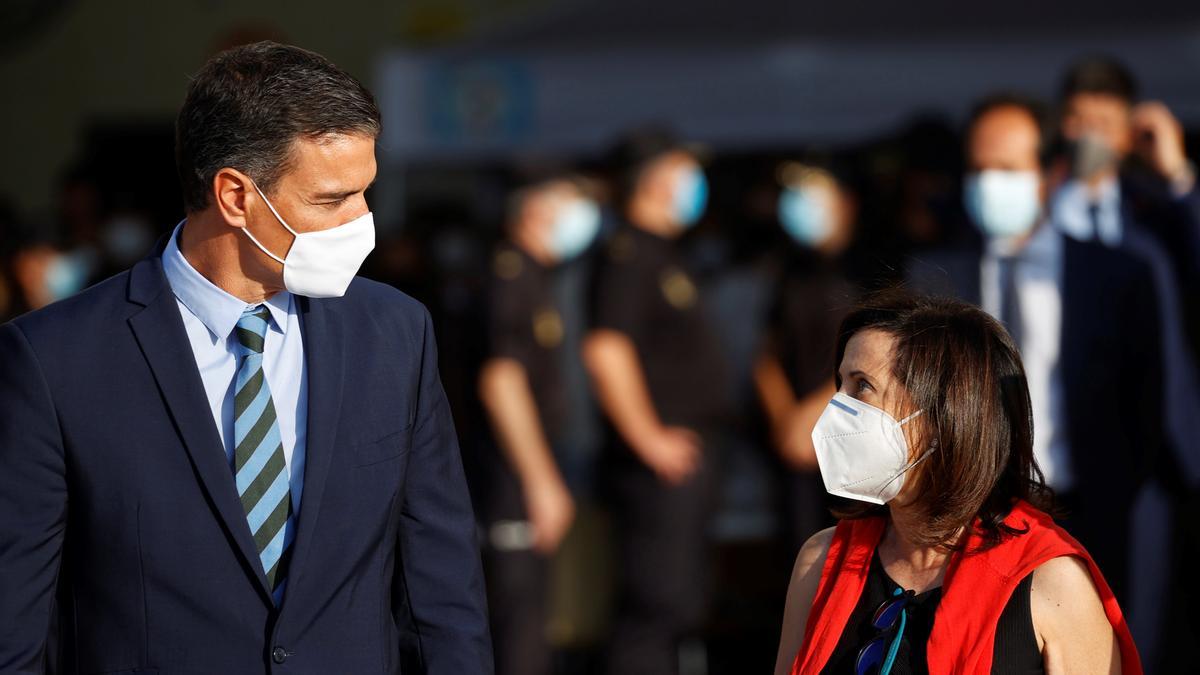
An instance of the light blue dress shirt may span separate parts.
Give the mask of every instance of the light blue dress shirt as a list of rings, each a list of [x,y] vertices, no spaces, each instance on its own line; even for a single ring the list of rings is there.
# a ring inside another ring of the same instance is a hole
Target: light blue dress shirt
[[[1080,180],[1071,180],[1057,190],[1051,201],[1051,214],[1055,226],[1068,236],[1079,241],[1091,241],[1097,239],[1106,246],[1115,247],[1121,243],[1124,229],[1122,221],[1120,185],[1114,177],[1101,182],[1094,191]],[[1096,211],[1095,223],[1090,212],[1093,207]]]
[[[234,384],[237,367],[237,345],[232,333],[243,311],[251,306],[215,285],[194,269],[179,250],[178,242],[185,220],[177,226],[162,256],[164,272],[176,299],[204,387],[206,395],[232,471],[234,452]],[[276,411],[290,485],[293,512],[299,515],[304,473],[307,412],[307,376],[299,311],[291,293],[284,291],[273,296],[264,303],[270,314],[264,345],[263,369]]]
[[[993,239],[987,243],[981,263],[981,302],[983,309],[997,318],[1001,318],[1000,258],[1017,257],[1016,280],[1022,330],[1018,344],[1026,374],[1034,422],[1033,454],[1048,484],[1056,490],[1066,491],[1074,486],[1074,469],[1066,429],[1066,400],[1061,367],[1063,303],[1063,234],[1044,221],[1022,246],[1012,239]]]

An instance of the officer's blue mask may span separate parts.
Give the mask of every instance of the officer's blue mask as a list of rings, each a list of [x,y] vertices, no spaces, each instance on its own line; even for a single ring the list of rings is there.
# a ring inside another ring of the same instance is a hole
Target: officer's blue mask
[[[596,203],[590,199],[579,197],[571,200],[559,208],[552,229],[548,246],[551,253],[560,261],[566,261],[576,257],[588,249],[599,231],[601,222],[600,211]]]
[[[83,289],[90,273],[90,263],[83,254],[58,254],[48,265],[45,272],[44,283],[49,294],[54,301],[69,297]]]
[[[704,212],[707,205],[709,187],[704,172],[698,167],[692,167],[687,169],[678,177],[676,186],[674,207],[675,211],[675,220],[686,229],[694,226],[700,219]]]
[[[784,189],[780,195],[778,205],[778,217],[785,232],[800,245],[814,248],[830,236],[833,230],[833,213],[828,194],[823,191],[796,187],[789,187]]]

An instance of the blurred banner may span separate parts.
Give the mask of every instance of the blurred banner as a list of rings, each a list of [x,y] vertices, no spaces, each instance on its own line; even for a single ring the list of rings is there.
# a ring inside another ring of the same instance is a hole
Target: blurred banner
[[[1200,123],[1200,88],[1195,87],[1195,74],[1200,68],[1200,29],[1103,39],[1074,36],[1015,40],[915,39],[726,45],[656,45],[653,40],[573,49],[556,43],[545,48],[501,46],[467,47],[450,51],[393,51],[380,58],[374,85],[385,115],[383,148],[388,164],[451,159],[484,159],[532,153],[593,153],[624,129],[651,121],[673,121],[684,135],[721,147],[750,147],[778,143],[839,143],[862,140],[891,130],[916,113],[933,110],[958,118],[978,96],[1006,87],[1053,99],[1062,69],[1081,54],[1101,51],[1121,59],[1138,74],[1146,97],[1164,100],[1188,127]]]

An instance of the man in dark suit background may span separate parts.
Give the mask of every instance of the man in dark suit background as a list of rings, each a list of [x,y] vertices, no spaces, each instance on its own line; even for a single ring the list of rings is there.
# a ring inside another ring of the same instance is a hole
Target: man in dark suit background
[[[1119,249],[1148,263],[1155,278],[1162,324],[1165,418],[1171,457],[1179,472],[1159,472],[1164,480],[1149,486],[1137,503],[1135,560],[1144,578],[1162,580],[1153,592],[1135,594],[1130,611],[1135,616],[1153,615],[1165,603],[1176,602],[1175,617],[1135,627],[1144,661],[1154,663],[1158,651],[1175,656],[1178,650],[1159,649],[1159,645],[1193,642],[1200,625],[1190,619],[1189,602],[1176,600],[1193,597],[1191,568],[1196,558],[1196,525],[1200,511],[1200,377],[1200,191],[1197,187],[1196,167],[1186,156],[1183,127],[1163,102],[1141,99],[1134,74],[1116,59],[1092,55],[1074,62],[1063,76],[1057,113],[1069,177],[1050,199],[1052,223],[1068,237]],[[1155,670],[1190,670],[1190,664],[1180,660],[1175,665],[1161,664]],[[1170,561],[1161,551],[1168,543],[1174,551]],[[1180,628],[1189,625],[1190,635],[1179,634]]]
[[[0,673],[40,672],[47,660],[63,672],[148,673],[489,673],[491,653],[474,525],[452,421],[438,375],[437,354],[428,314],[418,302],[388,287],[353,277],[375,240],[364,193],[375,177],[374,145],[381,126],[373,98],[361,84],[315,53],[271,43],[260,43],[220,53],[193,78],[177,124],[177,157],[188,217],[154,253],[131,269],[65,301],[0,326]],[[47,633],[57,636],[55,653],[46,654]]]
[[[1200,199],[1195,165],[1189,161],[1185,149],[1183,127],[1166,105],[1158,101],[1139,101],[1138,85],[1132,73],[1118,61],[1097,55],[1076,61],[1064,75],[1060,90],[1059,125],[1070,174],[1051,197],[1051,216],[1056,226],[1070,237],[1126,250],[1154,265],[1163,267],[1174,297],[1172,310],[1180,313],[1172,330],[1188,332],[1193,357],[1200,354]]]
[[[1128,253],[1065,237],[1047,220],[1045,202],[1053,180],[1043,169],[1041,110],[1019,97],[999,96],[984,102],[974,112],[967,134],[965,206],[981,238],[956,249],[928,253],[911,262],[908,280],[921,290],[952,294],[977,303],[1003,321],[1020,347],[1030,386],[1035,428],[1035,456],[1049,483],[1061,496],[1073,533],[1090,549],[1117,595],[1124,601],[1131,588],[1130,558],[1131,510],[1139,491],[1164,455],[1160,326],[1153,277],[1145,264]]]

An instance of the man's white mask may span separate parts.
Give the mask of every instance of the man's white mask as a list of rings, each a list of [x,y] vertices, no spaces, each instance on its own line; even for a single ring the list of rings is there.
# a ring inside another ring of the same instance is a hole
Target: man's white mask
[[[243,231],[257,247],[267,255],[284,265],[283,281],[286,289],[297,295],[313,298],[342,297],[361,265],[375,245],[375,232],[372,213],[367,213],[345,224],[326,230],[298,233],[287,224],[256,184],[256,190],[280,223],[295,239],[284,260],[269,251],[243,226]]]

